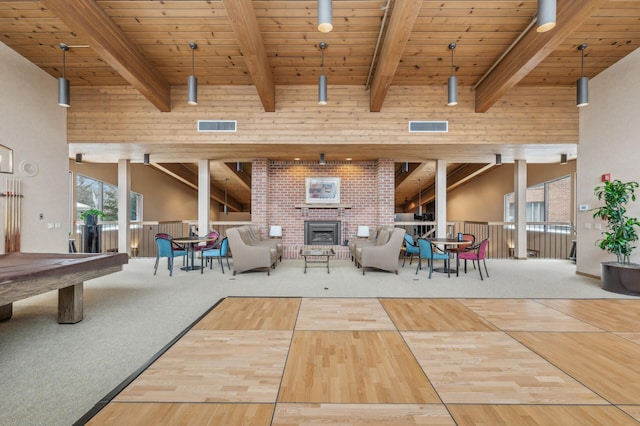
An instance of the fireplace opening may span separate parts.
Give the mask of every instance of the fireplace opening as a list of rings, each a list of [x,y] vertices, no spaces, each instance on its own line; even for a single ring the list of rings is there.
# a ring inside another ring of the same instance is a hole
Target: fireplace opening
[[[304,226],[304,245],[340,245],[340,238],[341,221],[305,221]]]

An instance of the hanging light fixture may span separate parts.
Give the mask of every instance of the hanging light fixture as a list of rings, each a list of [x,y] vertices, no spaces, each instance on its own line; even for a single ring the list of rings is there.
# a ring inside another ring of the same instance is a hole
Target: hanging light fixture
[[[83,154],[81,153],[77,153],[75,156],[75,163],[77,164],[81,164],[83,160]]]
[[[319,46],[322,52],[322,58],[321,67],[322,71],[319,78],[318,93],[318,103],[321,105],[327,105],[327,77],[324,73],[324,51],[328,45],[324,42],[320,42]]]
[[[145,153],[143,157],[143,164],[145,165],[149,165],[150,163],[150,154],[146,153]]]
[[[560,164],[567,164],[568,157],[567,154],[561,154]]]
[[[402,166],[402,171],[403,173],[407,173],[409,170],[409,164],[408,162],[404,162]]]
[[[238,173],[242,173],[243,171],[243,163],[241,162],[237,162],[236,165],[236,170]]]
[[[454,51],[457,45],[454,41],[448,46],[451,51],[451,75],[448,80],[448,106],[453,106],[457,105],[457,78],[454,74],[455,70],[454,63]]]
[[[199,46],[194,42],[190,42],[189,45],[191,49],[192,57],[192,74],[188,78],[188,105],[197,105],[197,78],[195,75],[195,69],[194,58],[195,50]]]
[[[319,31],[324,33],[332,31],[333,27],[332,22],[332,0],[318,0],[318,25],[317,27]]]
[[[496,154],[495,157],[495,165],[502,165],[502,158],[501,154]]]
[[[540,33],[548,31],[552,29],[556,26],[556,0],[538,0],[537,7],[537,26],[536,31]]]
[[[66,53],[69,49],[69,46],[64,43],[60,43],[60,48],[62,51],[62,76],[58,80],[58,105],[65,107],[70,107],[70,87],[69,80],[66,79]]]
[[[320,153],[320,158],[319,163],[320,165],[324,165],[326,164],[325,155],[324,153]]]
[[[224,215],[228,215],[228,206],[227,201],[228,203],[227,192],[227,183],[229,179],[227,178],[225,178],[224,195],[224,205],[223,209]]]
[[[419,188],[419,194],[418,213],[419,216],[422,216],[422,211],[421,194],[421,178],[418,178]]]
[[[578,48],[582,52],[581,67],[581,77],[577,81],[577,107],[581,107],[589,105],[588,94],[588,77],[584,77],[584,51],[588,45],[587,43],[584,43],[578,46]]]

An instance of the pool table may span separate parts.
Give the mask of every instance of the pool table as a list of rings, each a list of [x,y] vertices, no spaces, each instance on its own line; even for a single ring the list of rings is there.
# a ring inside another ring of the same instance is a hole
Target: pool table
[[[9,253],[0,256],[0,320],[7,320],[11,318],[13,311],[12,306],[13,302],[53,290],[58,290],[58,322],[68,324],[80,322],[83,318],[83,285],[85,281],[122,270],[122,265],[128,263],[128,255],[124,253],[92,254],[74,253],[70,254],[48,253]]]

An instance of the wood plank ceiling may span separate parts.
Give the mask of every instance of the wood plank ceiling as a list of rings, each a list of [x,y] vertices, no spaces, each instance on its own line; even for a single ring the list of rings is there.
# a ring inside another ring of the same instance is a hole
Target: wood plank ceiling
[[[391,0],[333,0],[333,31],[321,34],[317,29],[317,2],[313,0],[129,1],[117,0],[0,0],[0,40],[56,79],[62,73],[60,43],[87,48],[72,48],[66,55],[66,76],[73,86],[133,86],[161,111],[171,110],[171,86],[184,86],[191,71],[191,40],[198,43],[198,79],[200,85],[255,85],[264,112],[276,111],[275,87],[279,85],[315,85],[321,72],[318,45],[323,40],[332,48],[324,61],[333,85],[360,85],[370,89],[370,111],[380,111],[390,86],[444,86],[451,71],[449,43],[456,42],[455,69],[460,87],[474,89],[476,112],[486,112],[513,86],[573,86],[580,73],[580,55],[576,46],[588,42],[586,76],[592,78],[640,46],[640,2],[619,0],[557,0],[557,27],[540,35],[535,29],[537,1]]]

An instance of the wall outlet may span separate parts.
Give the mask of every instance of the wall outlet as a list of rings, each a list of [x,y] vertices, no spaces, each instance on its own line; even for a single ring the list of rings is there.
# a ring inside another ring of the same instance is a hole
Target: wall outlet
[[[580,204],[579,207],[579,211],[588,211],[589,209],[589,205],[587,204]]]

